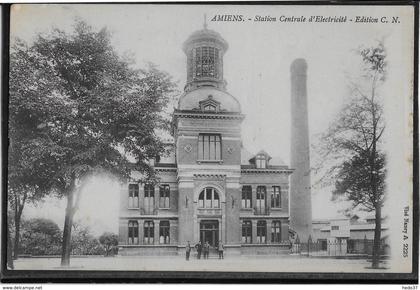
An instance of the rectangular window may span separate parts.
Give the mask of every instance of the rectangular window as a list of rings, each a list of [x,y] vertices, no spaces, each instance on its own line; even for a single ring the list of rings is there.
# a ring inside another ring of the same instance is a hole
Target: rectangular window
[[[129,184],[129,190],[128,207],[131,208],[139,208],[139,188],[138,184]]]
[[[267,232],[266,225],[266,221],[258,221],[257,224],[257,243],[266,243],[266,230]]]
[[[146,184],[144,187],[144,208],[145,214],[153,214],[154,210],[154,186],[151,184]]]
[[[145,221],[144,224],[144,243],[147,244],[153,244],[154,242],[154,222],[152,221]]]
[[[251,221],[243,221],[242,226],[242,243],[252,243],[252,226]]]
[[[271,200],[271,207],[274,208],[281,208],[281,190],[280,186],[274,186],[272,187]]]
[[[252,206],[252,187],[250,186],[243,186],[242,189],[242,208],[251,208]]]
[[[266,160],[266,156],[261,154],[259,154],[258,156],[257,154],[256,161],[256,167],[259,168],[266,168],[267,163]]]
[[[198,159],[201,160],[221,160],[221,136],[219,135],[203,134],[199,134],[198,151]]]
[[[339,230],[339,226],[331,226],[331,229],[334,230]]]
[[[138,244],[138,222],[136,221],[129,221],[128,224],[128,244]]]
[[[281,222],[279,221],[274,221],[272,222],[271,235],[271,242],[276,243],[280,243],[281,241]]]
[[[159,190],[159,207],[162,208],[170,208],[170,189],[169,185],[160,185]]]
[[[169,232],[170,226],[169,221],[160,221],[159,228],[159,243],[162,244],[169,244],[170,242],[170,230]]]
[[[256,208],[257,214],[266,214],[266,187],[264,186],[259,186],[257,187],[256,200]]]

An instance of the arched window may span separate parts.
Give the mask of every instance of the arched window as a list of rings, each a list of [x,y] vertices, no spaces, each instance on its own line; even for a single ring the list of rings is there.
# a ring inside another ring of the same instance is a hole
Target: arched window
[[[219,208],[220,206],[220,200],[219,195],[215,189],[210,187],[206,187],[208,188],[203,189],[200,194],[199,197],[199,208]]]
[[[138,223],[139,222],[130,220],[128,223],[128,244],[138,244]]]
[[[266,225],[266,221],[258,221],[257,224],[257,243],[266,243],[266,233],[267,229]]]
[[[277,243],[281,242],[281,222],[279,221],[274,221],[272,222],[271,233],[271,242],[273,243]]]

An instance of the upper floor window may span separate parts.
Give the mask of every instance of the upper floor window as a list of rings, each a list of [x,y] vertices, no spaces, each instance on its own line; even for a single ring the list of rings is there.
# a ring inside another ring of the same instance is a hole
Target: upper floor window
[[[242,189],[242,208],[251,208],[252,206],[252,187],[250,186],[243,186]]]
[[[271,207],[274,208],[281,208],[281,190],[280,186],[273,186],[271,196]]]
[[[129,221],[128,224],[128,244],[138,244],[138,222],[136,221]]]
[[[221,136],[217,134],[199,134],[198,151],[198,159],[201,160],[221,160]]]
[[[170,206],[170,189],[169,185],[160,185],[159,190],[159,207],[162,208],[169,208]]]
[[[209,187],[202,190],[199,196],[199,208],[219,208],[220,206],[220,202],[219,195],[215,189],[210,187]]]
[[[266,187],[264,186],[259,186],[257,187],[256,198],[256,206],[257,214],[265,214],[266,212]]]
[[[256,167],[259,168],[266,168],[267,166],[266,156],[262,154],[258,154],[256,157]]]
[[[155,194],[154,185],[150,184],[146,184],[144,187],[144,210],[146,214],[152,214],[154,210],[154,202],[155,204],[154,197]]]
[[[195,77],[213,77],[217,78],[218,76],[217,68],[219,49],[212,47],[199,47],[195,49]]]
[[[339,226],[331,226],[331,230],[339,230]]]
[[[131,208],[138,208],[139,206],[139,185],[137,184],[129,184],[129,190],[128,207]]]

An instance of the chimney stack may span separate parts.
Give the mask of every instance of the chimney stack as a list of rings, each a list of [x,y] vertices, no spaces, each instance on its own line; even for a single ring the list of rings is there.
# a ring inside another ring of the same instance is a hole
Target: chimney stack
[[[291,183],[290,194],[290,226],[299,236],[300,242],[306,242],[312,233],[312,215],[310,171],[310,158],[309,135],[308,122],[307,99],[307,88],[306,84],[307,74],[307,62],[303,59],[295,59],[292,63],[290,68],[291,74],[291,167],[294,171],[291,176],[290,185]]]

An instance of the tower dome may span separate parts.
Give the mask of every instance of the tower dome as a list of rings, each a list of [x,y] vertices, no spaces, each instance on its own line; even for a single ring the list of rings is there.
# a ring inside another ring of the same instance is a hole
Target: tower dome
[[[207,25],[204,23],[204,28],[193,33],[190,36],[185,42],[183,46],[183,49],[187,57],[187,82],[184,89],[186,93],[197,88],[207,86],[225,90],[226,84],[223,78],[223,56],[228,48],[227,42],[215,31],[207,29]]]

